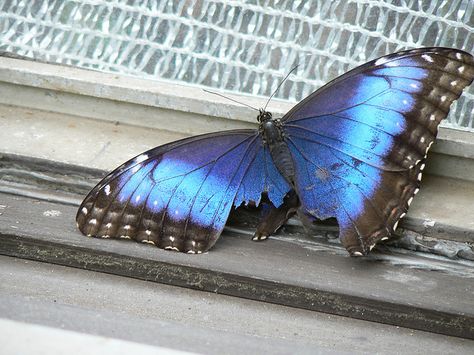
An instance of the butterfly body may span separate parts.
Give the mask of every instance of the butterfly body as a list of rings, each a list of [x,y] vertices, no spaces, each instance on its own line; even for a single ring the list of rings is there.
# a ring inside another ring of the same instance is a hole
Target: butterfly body
[[[307,97],[280,119],[273,119],[271,113],[261,109],[257,118],[259,130],[237,130],[201,135],[157,147],[127,162],[106,176],[89,194],[80,206],[76,223],[83,234],[97,237],[128,238],[157,245],[162,248],[191,253],[200,253],[212,247],[221,233],[232,208],[251,203],[259,206],[263,197],[270,207],[257,228],[254,239],[264,239],[275,232],[295,212],[308,221],[337,218],[340,240],[352,256],[366,255],[378,241],[387,239],[396,228],[399,220],[404,217],[414,196],[418,192],[427,154],[436,136],[440,121],[447,116],[451,104],[474,79],[474,58],[466,52],[444,48],[424,48],[400,52],[371,61],[339,77]]]
[[[273,160],[278,170],[290,185],[294,185],[295,173],[294,163],[287,143],[285,140],[284,128],[279,119],[273,119],[271,113],[267,112],[262,109],[257,119],[260,123],[259,126],[259,130],[264,144],[268,149]]]

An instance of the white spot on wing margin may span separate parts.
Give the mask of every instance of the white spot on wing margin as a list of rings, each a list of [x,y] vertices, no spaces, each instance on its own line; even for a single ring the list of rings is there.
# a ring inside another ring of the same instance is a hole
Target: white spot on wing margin
[[[140,163],[148,159],[148,155],[147,154],[143,154],[139,156],[135,159],[136,163]]]
[[[432,57],[426,54],[424,54],[423,53],[422,58],[431,63],[434,61]]]

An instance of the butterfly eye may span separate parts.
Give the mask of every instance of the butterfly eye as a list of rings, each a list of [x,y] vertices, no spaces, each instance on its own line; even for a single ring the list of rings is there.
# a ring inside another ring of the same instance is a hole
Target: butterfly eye
[[[270,112],[266,111],[264,111],[263,116],[264,118],[263,119],[264,121],[268,121],[272,119],[272,114]]]
[[[272,114],[269,112],[262,109],[259,110],[259,115],[257,116],[257,120],[259,123],[263,123],[272,119]]]

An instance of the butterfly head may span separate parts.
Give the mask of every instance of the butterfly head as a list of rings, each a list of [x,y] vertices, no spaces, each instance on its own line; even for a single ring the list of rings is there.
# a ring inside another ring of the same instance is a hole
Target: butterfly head
[[[258,113],[257,119],[260,124],[270,120],[272,120],[272,115],[270,112],[266,111],[263,109],[259,109],[259,115]]]

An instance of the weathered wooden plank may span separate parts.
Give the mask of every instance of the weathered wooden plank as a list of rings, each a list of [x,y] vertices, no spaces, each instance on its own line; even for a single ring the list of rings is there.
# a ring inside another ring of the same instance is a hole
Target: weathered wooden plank
[[[375,254],[371,257],[363,259],[349,258],[337,248],[319,247],[313,242],[301,245],[273,239],[263,243],[252,243],[246,235],[226,233],[210,252],[199,256],[166,251],[150,246],[126,241],[85,238],[76,229],[74,219],[76,207],[35,200],[30,198],[0,194],[1,215],[0,220],[0,253],[13,256],[104,272],[141,279],[307,309],[467,338],[474,339],[474,274],[472,263],[464,262],[465,269],[459,271],[459,264],[451,265],[449,261],[439,261],[404,255],[383,256]]]

